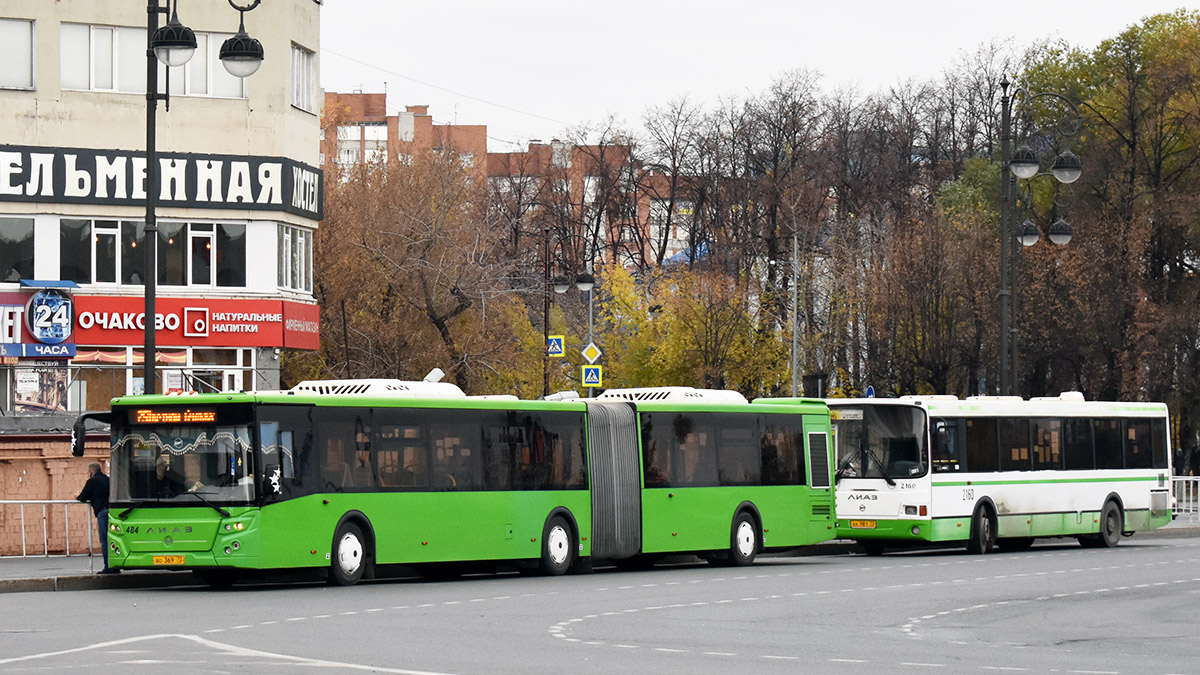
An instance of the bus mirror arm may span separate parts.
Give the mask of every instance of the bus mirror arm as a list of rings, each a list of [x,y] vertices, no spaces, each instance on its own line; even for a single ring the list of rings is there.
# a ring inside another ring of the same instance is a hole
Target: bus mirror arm
[[[111,413],[107,412],[91,412],[82,414],[76,419],[72,427],[71,442],[71,452],[74,457],[81,457],[84,455],[86,440],[87,420],[95,420],[106,424],[111,422]]]

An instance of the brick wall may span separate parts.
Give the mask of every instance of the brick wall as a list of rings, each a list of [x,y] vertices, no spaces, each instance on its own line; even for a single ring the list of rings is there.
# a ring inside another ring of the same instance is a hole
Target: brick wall
[[[72,500],[78,495],[89,475],[87,465],[94,461],[100,463],[108,474],[109,441],[106,435],[89,436],[84,457],[71,457],[69,436],[62,434],[0,436],[0,500]],[[88,528],[90,522],[93,541],[92,548],[99,553],[99,544],[92,512],[88,504],[48,505],[44,511],[40,504],[13,505],[3,504],[0,508],[0,555],[62,554],[68,552],[79,553],[88,551]]]

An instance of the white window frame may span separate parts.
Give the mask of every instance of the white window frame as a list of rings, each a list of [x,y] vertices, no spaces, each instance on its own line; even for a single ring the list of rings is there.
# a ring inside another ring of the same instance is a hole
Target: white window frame
[[[62,26],[85,26],[88,30],[88,43],[86,47],[89,81],[86,88],[72,87],[62,87],[68,91],[93,91],[145,95],[145,76],[144,47],[138,50],[141,54],[134,70],[140,74],[140,85],[135,88],[123,86],[120,75],[122,35],[136,34],[139,48],[145,41],[145,29],[140,27],[118,26],[64,22]],[[219,62],[218,55],[220,46],[232,34],[220,33],[197,33],[198,41],[206,45],[202,54],[199,48],[187,64],[171,69],[170,80],[173,85],[182,82],[181,89],[171,92],[172,96],[207,98],[220,98],[237,100],[247,98],[247,85],[244,78],[238,78],[227,74],[223,68],[218,69]],[[97,31],[108,31],[112,34],[110,61],[108,68],[112,82],[112,87],[97,87],[97,68],[99,64],[95,52]],[[216,81],[224,73],[239,84],[240,96],[215,95]],[[192,67],[194,59],[204,59],[207,63],[203,92],[193,91]],[[158,87],[160,93],[166,93],[167,81],[167,66],[158,63]],[[63,32],[60,27],[60,41]]]
[[[293,107],[315,114],[317,85],[316,78],[316,53],[296,43],[292,43],[291,53],[292,73],[291,81],[292,87],[291,103]]]
[[[27,25],[29,33],[29,61],[28,84],[18,84],[0,83],[0,89],[13,90],[34,90],[36,87],[36,73],[37,69],[36,56],[37,52],[36,47],[36,38],[35,21],[27,19],[5,18],[0,18],[0,22],[9,23],[22,23]],[[6,45],[6,50],[12,48]]]

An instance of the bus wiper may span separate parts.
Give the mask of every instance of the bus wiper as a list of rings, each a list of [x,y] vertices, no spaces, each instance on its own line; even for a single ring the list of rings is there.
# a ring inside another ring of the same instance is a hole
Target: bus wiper
[[[209,501],[198,492],[194,491],[189,491],[185,494],[189,494],[194,496],[202,502],[215,510],[224,517],[228,518],[231,514],[226,510]]]
[[[865,453],[870,460],[874,461],[885,481],[891,486],[897,485],[887,472],[883,464],[875,455],[871,450],[866,450]]]

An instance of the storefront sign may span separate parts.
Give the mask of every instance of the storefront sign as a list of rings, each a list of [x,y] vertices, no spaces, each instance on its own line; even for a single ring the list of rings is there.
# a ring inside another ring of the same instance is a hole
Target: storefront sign
[[[323,217],[323,171],[287,158],[185,153],[159,153],[159,205],[163,207],[187,207],[250,210],[283,211],[318,220]],[[145,205],[146,161],[144,153],[122,150],[0,145],[0,201],[141,206]]]
[[[160,297],[156,298],[156,343],[162,346],[281,347],[316,350],[319,345],[319,311],[316,305],[274,300],[246,300]],[[144,342],[145,320],[144,299],[140,297],[80,296],[75,297],[77,309],[75,336],[77,342],[88,345],[136,346]]]
[[[41,358],[58,359],[72,357],[77,353],[72,331],[73,304],[71,296],[55,291],[39,291],[32,293],[0,293],[0,358]]]

